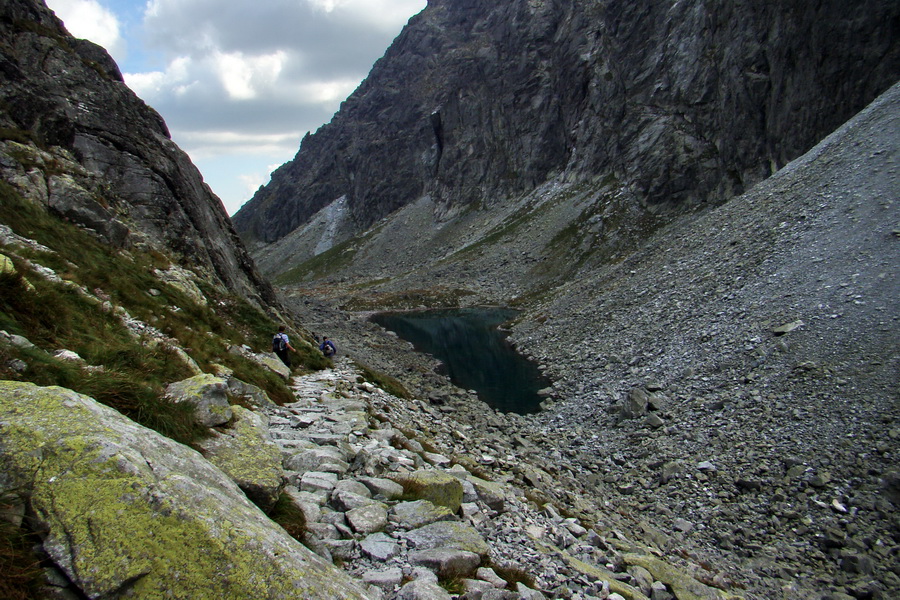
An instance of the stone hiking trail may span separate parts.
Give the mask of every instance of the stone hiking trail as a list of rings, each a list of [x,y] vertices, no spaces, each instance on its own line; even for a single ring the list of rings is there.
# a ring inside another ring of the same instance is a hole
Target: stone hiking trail
[[[396,398],[362,379],[350,360],[340,357],[333,368],[291,379],[297,402],[279,407],[268,405],[269,433],[284,457],[288,493],[307,520],[304,543],[325,559],[332,561],[366,586],[373,598],[412,600],[466,599],[473,600],[564,598],[577,600],[612,599],[723,599],[736,597],[700,581],[727,588],[724,577],[696,565],[678,568],[657,550],[635,543],[616,530],[599,533],[582,525],[576,518],[564,518],[550,503],[539,508],[527,500],[521,487],[482,479],[444,455],[430,451],[393,426],[386,415],[418,409],[423,420],[435,409],[423,402]]]

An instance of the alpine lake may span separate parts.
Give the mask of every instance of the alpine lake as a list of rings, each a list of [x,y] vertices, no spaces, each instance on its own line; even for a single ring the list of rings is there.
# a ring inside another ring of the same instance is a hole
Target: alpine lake
[[[536,364],[517,353],[499,327],[517,315],[517,311],[505,308],[465,308],[415,311],[411,312],[388,312],[375,314],[370,319],[405,340],[411,342],[417,351],[428,353],[442,362],[444,372],[454,384],[462,388],[475,391],[480,399],[498,411],[525,414],[539,412],[542,399],[538,392],[552,384],[538,369]]]

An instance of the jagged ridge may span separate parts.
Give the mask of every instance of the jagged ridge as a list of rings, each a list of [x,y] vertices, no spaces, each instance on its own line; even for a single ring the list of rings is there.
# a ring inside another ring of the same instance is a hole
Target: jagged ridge
[[[162,247],[183,256],[186,263],[235,292],[262,305],[275,303],[274,292],[259,274],[236,233],[219,199],[213,194],[185,153],[171,141],[164,121],[123,83],[118,67],[103,49],[88,41],[74,39],[46,6],[37,0],[10,0],[0,6],[0,70],[4,76],[0,89],[0,141],[5,158],[0,165],[0,175],[26,194],[120,247]]]
[[[509,0],[494,3],[434,1],[407,26],[366,80],[343,105],[331,123],[304,139],[294,160],[281,167],[233,219],[245,239],[272,242],[282,238],[338,198],[347,197],[348,212],[335,242],[343,241],[425,194],[432,198],[437,215],[455,215],[467,206],[483,206],[528,191],[551,179],[569,182],[614,176],[640,206],[660,207],[723,200],[752,186],[813,145],[894,82],[900,70],[896,2],[795,4],[642,0],[638,2],[565,3]]]

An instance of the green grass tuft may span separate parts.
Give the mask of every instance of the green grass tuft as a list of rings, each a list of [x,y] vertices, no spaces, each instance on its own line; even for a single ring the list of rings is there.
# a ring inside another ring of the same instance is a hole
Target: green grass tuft
[[[406,399],[411,399],[412,395],[401,382],[391,376],[376,371],[360,363],[355,362],[356,367],[360,370],[361,375],[364,380],[379,387],[388,393],[396,397]]]
[[[32,550],[38,540],[23,527],[19,527],[0,518],[0,579],[0,598],[7,600],[37,600],[43,596],[39,592],[42,573],[39,559]],[[0,512],[11,509],[11,505],[0,498]]]
[[[290,535],[295,539],[303,543],[307,530],[306,526],[305,515],[300,509],[286,493],[282,493],[272,510],[269,516],[274,522],[278,524]]]
[[[0,249],[11,257],[17,273],[0,275],[0,329],[26,337],[38,347],[34,349],[2,348],[0,352],[9,358],[0,365],[0,377],[46,385],[60,385],[95,398],[140,423],[187,444],[206,436],[205,429],[192,424],[192,408],[161,400],[166,385],[194,374],[174,350],[150,337],[137,337],[128,331],[111,307],[122,307],[135,318],[159,330],[179,346],[206,372],[212,372],[214,363],[227,366],[240,379],[263,389],[275,403],[284,404],[295,398],[285,381],[264,367],[227,351],[231,345],[246,345],[259,351],[269,351],[272,334],[277,330],[275,321],[255,306],[199,278],[197,282],[208,304],[197,304],[181,290],[158,279],[153,269],[167,268],[173,263],[159,250],[137,255],[111,248],[80,229],[55,217],[40,205],[24,199],[10,185],[0,182],[0,220],[20,235],[33,239],[51,249],[51,253],[22,248]],[[326,359],[300,335],[293,335],[300,369],[320,369],[327,365]],[[33,273],[26,260],[49,268],[72,286],[50,281]],[[87,364],[66,363],[51,356],[56,349],[74,350]],[[28,369],[15,371],[7,363],[14,359],[23,360]],[[84,296],[81,287],[101,300]]]

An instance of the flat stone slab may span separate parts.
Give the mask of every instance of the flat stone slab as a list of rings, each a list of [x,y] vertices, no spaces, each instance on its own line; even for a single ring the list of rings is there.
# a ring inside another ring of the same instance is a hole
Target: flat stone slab
[[[375,533],[363,539],[360,543],[360,547],[364,553],[374,560],[386,561],[400,553],[400,547],[397,541],[383,533]]]
[[[345,516],[350,526],[355,532],[363,534],[371,534],[383,530],[386,526],[388,522],[387,513],[386,509],[381,504],[371,504],[348,511]]]
[[[409,563],[415,566],[423,566],[435,572],[440,579],[450,579],[470,576],[481,565],[481,557],[476,553],[460,550],[437,548],[429,550],[416,551],[409,554]]]
[[[320,472],[327,472],[339,474],[346,473],[349,469],[349,464],[344,460],[345,456],[341,451],[334,447],[322,447],[302,451],[292,456],[285,461],[284,465],[286,469],[301,472],[315,471]]]
[[[338,474],[312,471],[308,471],[303,474],[300,481],[300,491],[315,493],[320,492],[330,493],[336,486],[338,479]]]
[[[401,529],[409,530],[416,529],[435,522],[450,520],[454,520],[454,514],[446,507],[436,505],[429,501],[425,500],[419,500],[410,502],[402,502],[395,505],[391,510],[391,520],[397,523]]]
[[[415,580],[404,585],[398,596],[398,600],[452,600],[452,597],[442,588],[438,584],[431,581],[423,580]]]
[[[400,498],[403,494],[403,488],[400,484],[388,479],[372,477],[361,477],[357,480],[366,486],[370,491],[373,496],[380,496],[387,500],[395,500]]]
[[[468,480],[474,487],[479,499],[492,509],[500,512],[504,511],[506,491],[502,485],[473,476],[469,476]]]
[[[463,486],[459,479],[442,471],[431,469],[423,469],[408,473],[404,473],[391,476],[393,480],[403,486],[406,496],[418,499],[428,500],[434,504],[447,507],[454,513],[458,511],[463,497]]]
[[[402,583],[403,577],[403,573],[402,569],[398,567],[377,571],[370,571],[363,574],[362,579],[365,583],[378,587],[386,591],[391,591]]]
[[[307,432],[306,437],[311,441],[320,446],[334,446],[347,439],[347,435],[341,435],[323,432]]]
[[[364,496],[347,491],[343,491],[336,489],[331,496],[331,505],[338,510],[344,512],[365,506],[376,504],[381,504],[376,501],[366,496]]]
[[[437,548],[461,550],[473,553],[485,558],[489,552],[488,545],[481,535],[472,526],[458,522],[443,521],[430,524],[400,535],[406,539],[418,550],[429,550]]]

